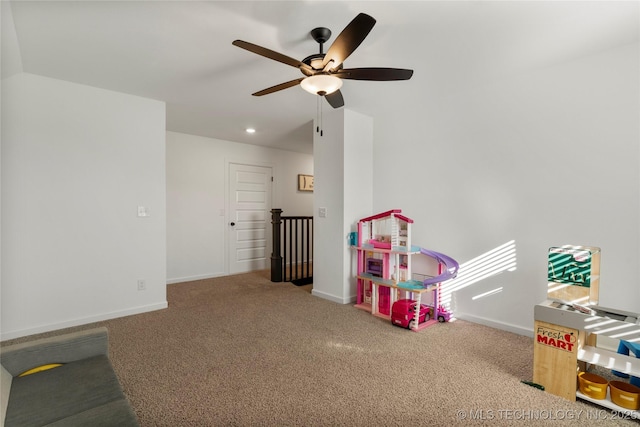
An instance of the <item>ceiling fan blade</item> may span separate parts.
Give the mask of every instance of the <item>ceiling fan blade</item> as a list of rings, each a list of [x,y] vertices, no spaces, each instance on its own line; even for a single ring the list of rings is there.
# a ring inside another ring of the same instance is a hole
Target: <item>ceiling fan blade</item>
[[[351,21],[337,37],[327,52],[323,60],[322,67],[325,72],[331,69],[335,69],[359,46],[369,33],[377,21],[368,14],[360,13]]]
[[[263,47],[255,44],[240,40],[236,40],[232,42],[232,44],[239,47],[249,51],[265,57],[297,68],[309,70],[308,71],[310,74],[312,71],[311,67],[305,64],[300,61],[285,55]]]
[[[324,96],[328,103],[334,108],[339,108],[344,106],[344,100],[342,94],[339,89],[336,91],[331,93]]]
[[[370,68],[363,68],[343,69],[331,74],[337,77],[344,79],[362,80],[381,81],[403,80],[407,80],[411,78],[413,74],[413,70],[408,69],[386,68],[379,68],[374,67]]]
[[[294,80],[279,84],[257,92],[252,94],[254,96],[261,96],[265,95],[285,89],[298,85],[304,78],[305,77],[297,79]]]

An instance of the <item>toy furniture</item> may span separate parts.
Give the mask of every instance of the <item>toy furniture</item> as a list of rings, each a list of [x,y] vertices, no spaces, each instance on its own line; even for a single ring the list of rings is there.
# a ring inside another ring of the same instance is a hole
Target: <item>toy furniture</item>
[[[383,264],[382,260],[374,258],[367,258],[366,263],[366,273],[370,274],[373,276],[382,277],[383,273]]]
[[[450,321],[451,313],[440,304],[440,283],[454,277],[458,269],[458,263],[448,256],[411,245],[411,229],[413,220],[401,214],[401,210],[395,209],[359,220],[357,233],[351,234],[349,239],[357,253],[357,295],[356,308],[365,310],[376,316],[387,319],[391,318],[391,308],[396,301],[404,299],[415,301],[419,307],[424,302],[422,298],[427,296],[431,297],[431,307],[432,319],[422,322],[420,318],[420,310],[416,311],[414,321],[410,323],[410,330],[417,331],[438,322]],[[426,255],[436,260],[440,271],[444,265],[445,269],[421,281],[413,279],[412,258],[416,255]]]
[[[551,248],[549,254],[549,263],[555,263],[553,270],[549,267],[548,299],[534,307],[534,345],[533,382],[544,387],[545,391],[575,402],[577,397],[640,419],[640,412],[625,409],[612,402],[609,391],[604,399],[596,399],[581,392],[577,386],[577,376],[582,372],[586,372],[590,364],[601,366],[629,375],[640,377],[640,360],[623,353],[618,353],[596,346],[596,336],[605,336],[613,339],[640,340],[640,315],[620,310],[589,304],[598,299],[599,262],[599,248],[572,246],[564,246],[562,254],[570,253],[571,257],[565,257],[558,265],[556,256],[560,253],[559,248]],[[586,286],[589,282],[596,283],[595,287]],[[563,281],[554,281],[561,277]]]
[[[1,369],[2,425],[7,426],[61,425],[70,426],[138,426],[138,422],[122,390],[108,357],[108,330],[103,327],[94,329],[2,347],[0,351],[2,365]]]
[[[546,391],[569,400],[575,401],[577,397],[614,410],[629,412],[628,410],[619,407],[612,402],[609,395],[604,399],[594,399],[580,392],[576,386],[576,374],[587,370],[589,364],[601,366],[629,375],[640,377],[640,359],[601,348],[596,346],[596,336],[605,336],[617,339],[622,332],[640,338],[640,326],[637,322],[639,315],[604,307],[593,307],[593,314],[588,314],[559,302],[548,300],[534,307],[534,355],[533,382],[544,386]],[[640,411],[631,411],[630,416],[640,419]]]

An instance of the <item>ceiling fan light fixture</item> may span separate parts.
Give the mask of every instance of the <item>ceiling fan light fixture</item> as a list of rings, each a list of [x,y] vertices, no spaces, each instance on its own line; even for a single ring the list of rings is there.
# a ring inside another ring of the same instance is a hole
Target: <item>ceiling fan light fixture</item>
[[[300,83],[301,87],[306,91],[315,95],[322,95],[322,96],[330,94],[340,89],[342,85],[342,79],[331,75],[323,74],[318,74],[316,75],[310,76],[304,79]]]

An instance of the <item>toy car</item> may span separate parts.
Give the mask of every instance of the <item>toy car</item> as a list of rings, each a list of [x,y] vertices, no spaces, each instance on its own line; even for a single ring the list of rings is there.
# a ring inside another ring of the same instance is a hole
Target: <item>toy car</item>
[[[392,314],[391,316],[392,324],[406,328],[413,328],[415,320],[415,311],[417,307],[417,302],[410,299],[402,299],[395,302],[392,307]],[[418,324],[428,321],[431,317],[431,308],[421,303],[419,309]]]
[[[449,322],[451,317],[451,312],[450,312],[445,308],[443,306],[439,306],[435,316],[440,323],[447,322]],[[433,308],[434,307],[430,306],[432,312],[433,312]]]

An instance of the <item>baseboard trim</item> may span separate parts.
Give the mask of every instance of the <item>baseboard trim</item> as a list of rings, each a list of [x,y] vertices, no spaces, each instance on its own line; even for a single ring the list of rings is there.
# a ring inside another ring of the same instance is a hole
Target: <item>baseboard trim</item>
[[[168,308],[168,302],[164,302],[136,307],[129,309],[101,314],[99,315],[82,318],[30,328],[6,332],[0,334],[0,341],[4,341],[31,335],[53,331],[102,321],[139,314]]]
[[[464,313],[455,314],[455,317],[467,321],[480,324],[497,329],[511,332],[516,334],[533,338],[533,329],[530,329],[502,322],[498,322],[488,319]],[[603,348],[616,353],[619,340],[609,338],[605,336],[598,336],[596,346],[599,348]]]
[[[220,273],[208,274],[203,275],[189,276],[178,278],[167,279],[166,283],[167,285],[172,284],[186,282],[201,280],[227,276],[228,274],[224,272]]]
[[[341,304],[348,304],[356,300],[352,298],[354,297],[345,298],[337,296],[313,289],[312,288],[311,294],[320,298],[324,299]]]
[[[467,313],[454,313],[454,317],[474,323],[485,325],[493,328],[510,332],[520,335],[527,336],[533,338],[533,329],[531,329],[503,322],[501,322],[481,317],[472,315]]]

